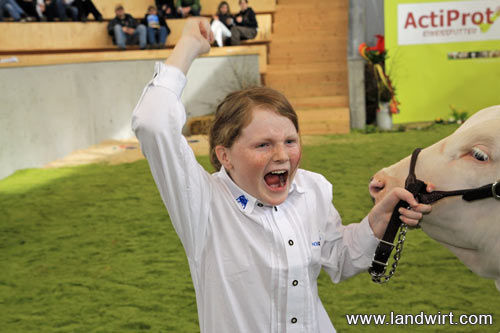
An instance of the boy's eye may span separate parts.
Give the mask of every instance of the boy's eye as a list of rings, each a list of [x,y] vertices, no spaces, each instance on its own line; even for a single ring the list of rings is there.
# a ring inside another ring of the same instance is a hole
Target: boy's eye
[[[290,140],[286,140],[286,144],[293,144],[297,142],[297,140],[293,139],[288,139]]]
[[[258,144],[257,147],[258,148],[263,148],[268,146],[268,143],[260,143],[262,144]]]

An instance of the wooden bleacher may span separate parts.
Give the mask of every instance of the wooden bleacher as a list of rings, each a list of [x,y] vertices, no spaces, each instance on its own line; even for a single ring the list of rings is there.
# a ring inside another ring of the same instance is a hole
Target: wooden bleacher
[[[115,16],[114,9],[117,4],[122,4],[126,12],[137,18],[143,18],[147,10],[147,7],[151,5],[155,5],[155,0],[117,0],[113,1],[109,0],[94,0],[94,3],[105,19],[111,19]],[[276,8],[276,1],[272,0],[249,0],[249,4],[256,13],[273,13]],[[201,15],[206,16],[210,16],[215,14],[220,0],[201,0],[200,2],[202,6]],[[232,13],[237,13],[239,10],[238,0],[226,0],[229,4]]]
[[[111,38],[107,32],[107,22],[89,22],[85,23],[77,22],[33,22],[29,23],[3,22],[0,27],[3,31],[0,35],[0,54],[9,54],[19,52],[40,52],[69,51],[112,50],[116,49],[112,42]],[[251,44],[268,43],[271,39],[272,18],[270,14],[260,14],[256,16],[259,24],[258,34],[256,38],[245,42],[245,44]],[[167,21],[172,33],[167,38],[167,47],[172,47],[176,44],[180,37],[185,23],[187,19],[176,19]]]
[[[0,62],[0,68],[8,68],[32,66],[57,65],[62,64],[101,62],[140,60],[165,60],[171,53],[173,49],[165,49],[163,50],[140,50],[125,52],[86,52],[31,54],[22,54],[0,55],[0,60],[7,60],[4,62]],[[220,48],[216,47],[211,48],[210,52],[201,57],[217,57],[239,55],[248,55],[255,54],[259,56],[259,71],[263,76],[267,70],[267,50],[266,45],[246,45],[244,46],[237,46]]]

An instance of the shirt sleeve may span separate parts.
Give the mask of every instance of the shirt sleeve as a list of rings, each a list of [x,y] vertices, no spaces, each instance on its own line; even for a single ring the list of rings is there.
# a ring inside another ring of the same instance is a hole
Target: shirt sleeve
[[[178,68],[157,62],[154,77],[145,88],[132,116],[132,128],[140,142],[142,151],[148,161],[155,182],[172,221],[174,227],[182,242],[187,254],[188,258],[196,260],[201,255],[208,218],[212,186],[211,177],[197,162],[193,152],[182,134],[182,128],[186,120],[185,110],[180,98],[183,89],[186,83],[186,77]]]
[[[375,251],[379,241],[374,235],[369,223],[367,216],[359,223],[354,223],[347,225],[343,225],[339,213],[332,204],[330,204],[327,219],[326,227],[324,231],[324,239],[322,248],[321,259],[323,269],[330,275],[332,281],[336,283],[368,269],[371,264]],[[331,184],[327,183],[330,185],[329,198],[331,203]]]

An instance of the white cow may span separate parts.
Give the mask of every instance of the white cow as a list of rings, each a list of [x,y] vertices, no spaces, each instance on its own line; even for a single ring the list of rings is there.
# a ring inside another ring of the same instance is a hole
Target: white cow
[[[445,191],[474,188],[495,182],[500,179],[500,104],[477,112],[452,134],[422,151],[417,160],[415,172],[417,178],[434,184],[436,189]],[[421,220],[421,225],[424,232],[448,248],[467,266],[478,275],[495,280],[496,286],[500,291],[500,200],[488,198],[470,202],[464,201],[460,195],[443,199],[434,203],[432,212]],[[399,162],[376,173],[370,183],[369,188],[370,193],[377,203],[392,188],[396,186],[404,187],[404,182],[409,172],[410,156]]]

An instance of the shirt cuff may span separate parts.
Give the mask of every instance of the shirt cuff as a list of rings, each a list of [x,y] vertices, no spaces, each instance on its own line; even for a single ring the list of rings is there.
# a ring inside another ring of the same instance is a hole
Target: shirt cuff
[[[362,240],[364,246],[362,250],[364,255],[370,259],[373,259],[375,251],[379,243],[379,239],[376,238],[371,227],[369,223],[368,216],[366,216],[360,223],[358,231],[358,239]]]
[[[161,62],[156,62],[155,66],[154,75],[150,85],[162,87],[172,91],[179,99],[185,86],[187,81],[186,77],[182,71],[175,66],[167,65]]]

